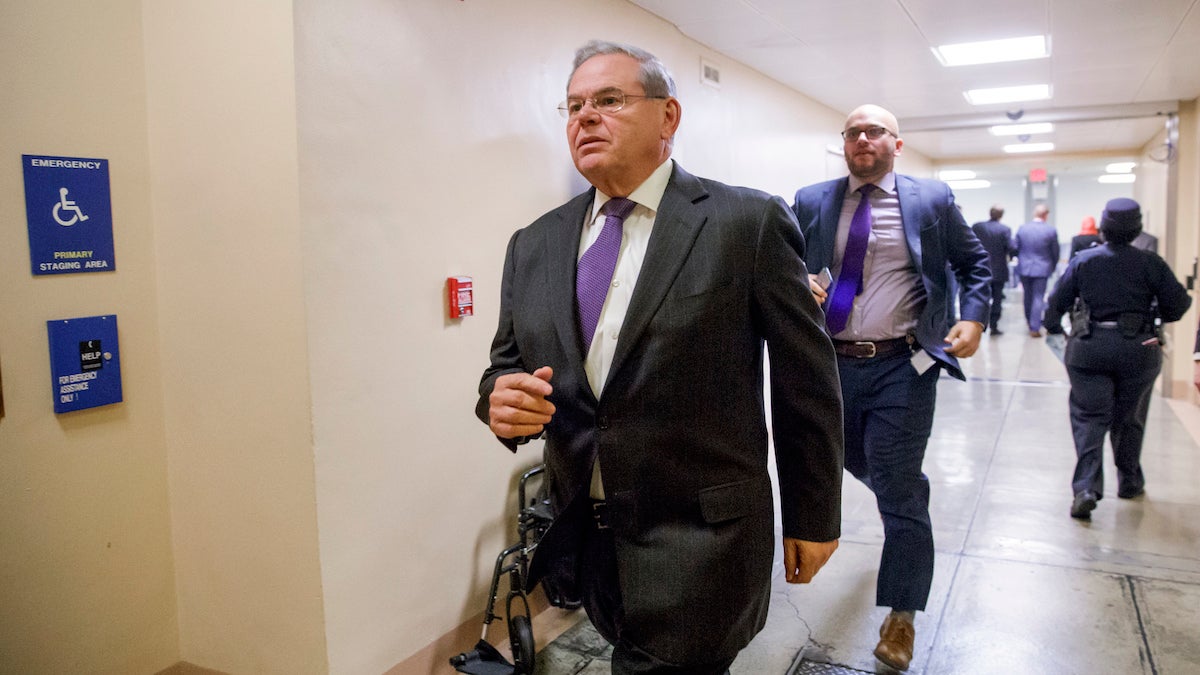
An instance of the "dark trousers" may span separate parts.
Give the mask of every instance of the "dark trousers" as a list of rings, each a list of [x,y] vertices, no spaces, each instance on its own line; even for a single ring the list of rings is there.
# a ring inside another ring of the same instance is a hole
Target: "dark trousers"
[[[1140,461],[1146,418],[1154,382],[1161,368],[1161,349],[1157,344],[1143,345],[1149,334],[1126,338],[1117,329],[1093,328],[1089,337],[1069,340],[1065,358],[1071,386],[1069,401],[1071,422],[1077,457],[1072,483],[1073,494],[1087,490],[1103,495],[1103,451],[1105,432],[1109,433],[1118,474],[1118,489],[1131,492],[1143,489],[1145,480]]]
[[[993,278],[991,285],[991,299],[989,323],[989,328],[994,331],[998,326],[1002,310],[1002,303],[1004,299],[1004,288],[1007,282],[1005,281],[997,281]]]
[[[885,538],[877,581],[877,605],[904,611],[924,610],[931,586],[934,563],[934,548],[929,509],[930,487],[921,468],[932,424],[939,368],[934,366],[919,376],[911,364],[909,355],[903,354],[866,360],[839,356],[838,363],[844,403],[845,468],[874,492],[882,520]]]
[[[727,672],[734,658],[713,663],[704,663],[704,655],[695,655],[700,664],[679,665],[663,662],[621,638],[621,626],[624,614],[612,530],[592,527],[585,533],[580,564],[580,588],[583,605],[590,620],[601,636],[614,646],[611,671],[614,675],[721,675]]]
[[[1048,277],[1034,277],[1021,275],[1021,279],[1024,295],[1024,307],[1025,317],[1031,332],[1041,330],[1045,304],[1045,299]]]

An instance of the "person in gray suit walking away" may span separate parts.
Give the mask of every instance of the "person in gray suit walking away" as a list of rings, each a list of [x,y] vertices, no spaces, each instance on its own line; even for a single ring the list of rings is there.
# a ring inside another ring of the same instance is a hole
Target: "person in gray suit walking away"
[[[1024,310],[1030,337],[1042,337],[1041,327],[1045,306],[1045,297],[1049,277],[1053,274],[1060,255],[1057,229],[1046,221],[1050,209],[1043,203],[1035,207],[1032,221],[1021,226],[1014,237],[1014,250],[1018,259],[1016,269],[1022,285],[1024,296]]]

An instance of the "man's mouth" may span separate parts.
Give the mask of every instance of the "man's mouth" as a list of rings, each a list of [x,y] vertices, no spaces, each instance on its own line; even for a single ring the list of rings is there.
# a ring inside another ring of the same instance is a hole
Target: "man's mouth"
[[[602,139],[598,138],[589,138],[580,140],[577,144],[577,148],[580,150],[583,150],[602,142]]]

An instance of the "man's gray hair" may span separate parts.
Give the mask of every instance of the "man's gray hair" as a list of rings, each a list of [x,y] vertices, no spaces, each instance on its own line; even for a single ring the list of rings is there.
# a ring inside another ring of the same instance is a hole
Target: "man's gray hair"
[[[640,63],[640,69],[638,79],[648,97],[674,97],[676,93],[675,83],[665,66],[656,56],[644,50],[630,45],[593,39],[576,51],[571,77],[573,77],[576,70],[587,60],[597,55],[622,54],[632,57]]]

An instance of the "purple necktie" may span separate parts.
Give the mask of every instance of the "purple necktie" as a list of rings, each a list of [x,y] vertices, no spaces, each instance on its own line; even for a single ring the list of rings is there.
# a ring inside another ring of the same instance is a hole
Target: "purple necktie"
[[[623,198],[612,198],[602,206],[601,211],[606,217],[600,234],[579,260],[577,267],[576,293],[580,328],[584,343],[584,354],[589,350],[615,269],[622,237],[623,222],[636,205],[633,201]]]
[[[862,276],[866,250],[871,228],[871,211],[869,196],[875,185],[865,184],[857,190],[861,194],[860,201],[852,218],[838,278],[830,298],[826,316],[829,335],[835,335],[844,329],[855,298],[862,290]]]

